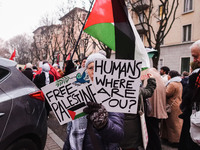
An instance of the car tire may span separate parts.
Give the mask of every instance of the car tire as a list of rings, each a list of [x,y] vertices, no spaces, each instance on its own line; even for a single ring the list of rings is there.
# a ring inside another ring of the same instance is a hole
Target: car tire
[[[35,143],[30,139],[22,139],[18,140],[10,145],[7,150],[38,150],[39,149]]]

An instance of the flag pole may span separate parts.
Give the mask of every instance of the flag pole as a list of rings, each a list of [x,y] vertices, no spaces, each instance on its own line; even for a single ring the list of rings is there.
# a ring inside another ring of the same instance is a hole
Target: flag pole
[[[89,10],[88,14],[87,15],[81,30],[77,41],[73,52],[70,59],[72,60],[73,57],[75,52],[77,51],[78,44],[81,38],[81,36],[83,31],[83,27],[84,28],[87,20],[91,11],[93,4],[94,0],[92,0]]]

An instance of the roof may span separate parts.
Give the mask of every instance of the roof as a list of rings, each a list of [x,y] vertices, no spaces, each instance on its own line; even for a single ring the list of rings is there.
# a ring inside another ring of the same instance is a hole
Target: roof
[[[33,33],[36,33],[39,29],[46,28],[49,26],[42,26],[38,27],[35,31],[34,29]]]
[[[35,34],[37,34],[35,33],[41,29],[41,33],[46,32],[46,30],[51,29],[55,27],[59,27],[62,26],[58,24],[58,25],[53,24],[48,26],[43,26],[39,27],[34,31],[32,32]]]
[[[0,57],[0,66],[9,67],[15,67],[17,64],[17,62],[4,58]]]
[[[76,7],[73,9],[65,15],[58,20],[62,21],[69,16],[77,11],[82,11],[86,13],[88,13],[88,11],[84,9]]]

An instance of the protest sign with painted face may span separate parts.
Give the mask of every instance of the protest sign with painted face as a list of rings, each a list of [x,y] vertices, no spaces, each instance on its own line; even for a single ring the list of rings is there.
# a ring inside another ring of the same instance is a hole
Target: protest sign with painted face
[[[75,72],[56,81],[42,88],[42,90],[54,113],[57,119],[61,125],[71,121],[84,115],[83,110],[88,102],[96,102],[97,95],[95,89],[92,84],[84,68],[82,68]]]
[[[97,91],[98,96],[99,98],[98,103],[102,103],[109,112],[114,112],[131,113],[136,114],[137,112],[138,99],[140,83],[141,65],[143,63],[135,60],[115,60],[103,59],[101,60],[97,60],[95,61],[94,70],[94,79],[93,83]]]

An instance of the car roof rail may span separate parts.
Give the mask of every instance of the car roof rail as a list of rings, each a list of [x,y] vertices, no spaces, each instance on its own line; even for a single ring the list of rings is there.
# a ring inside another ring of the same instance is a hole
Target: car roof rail
[[[18,63],[12,60],[7,59],[2,57],[0,57],[0,66],[9,67],[15,67],[17,64]]]

